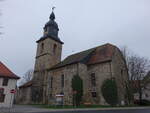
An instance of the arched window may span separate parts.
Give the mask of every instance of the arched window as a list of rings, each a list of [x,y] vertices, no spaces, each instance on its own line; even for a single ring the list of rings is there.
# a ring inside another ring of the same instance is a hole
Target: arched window
[[[61,75],[61,86],[63,89],[64,85],[64,75]]]
[[[96,91],[92,92],[91,91],[92,97],[97,97],[97,95]]]
[[[95,87],[96,85],[96,80],[95,73],[91,73],[90,78],[91,76],[91,83],[92,87]]]
[[[53,53],[56,54],[57,45],[55,43],[53,46]]]
[[[44,48],[44,43],[42,43],[41,46],[41,54],[43,52]]]
[[[50,80],[50,87],[52,90],[53,86],[53,77],[51,77]]]
[[[123,74],[123,69],[121,69],[121,77]]]

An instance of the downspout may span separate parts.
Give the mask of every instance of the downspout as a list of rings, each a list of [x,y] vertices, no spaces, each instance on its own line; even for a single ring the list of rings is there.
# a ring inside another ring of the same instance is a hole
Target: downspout
[[[109,62],[110,70],[111,80],[113,78],[112,73],[111,61]]]

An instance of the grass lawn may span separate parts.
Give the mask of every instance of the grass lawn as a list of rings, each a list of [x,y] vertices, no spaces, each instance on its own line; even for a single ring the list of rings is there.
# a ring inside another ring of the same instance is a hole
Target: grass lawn
[[[31,106],[39,107],[43,108],[56,109],[66,109],[79,108],[109,108],[113,106],[101,105],[83,105],[77,106],[67,105],[61,106],[51,105],[37,104],[31,104]]]

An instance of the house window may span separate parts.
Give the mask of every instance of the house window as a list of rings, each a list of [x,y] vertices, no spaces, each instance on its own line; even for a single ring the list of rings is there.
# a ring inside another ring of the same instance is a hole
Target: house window
[[[42,43],[41,46],[41,54],[43,52],[44,48],[44,43]]]
[[[3,103],[5,99],[4,88],[0,88],[0,104],[2,101]]]
[[[8,78],[4,78],[3,81],[3,86],[7,86],[8,85],[8,81],[9,79]]]
[[[5,94],[0,94],[0,103],[4,102],[5,98]]]
[[[57,46],[58,45],[54,44],[53,49],[53,53],[56,54],[56,50]]]
[[[64,85],[64,75],[61,75],[61,86],[63,89]]]
[[[91,92],[92,96],[93,97],[97,97],[97,93],[95,92]]]
[[[3,94],[4,94],[4,88],[0,88],[0,95]]]
[[[95,87],[96,85],[96,80],[95,73],[92,73],[91,76],[91,83],[92,87]]]
[[[53,77],[51,77],[50,82],[50,87],[52,90],[53,86]]]

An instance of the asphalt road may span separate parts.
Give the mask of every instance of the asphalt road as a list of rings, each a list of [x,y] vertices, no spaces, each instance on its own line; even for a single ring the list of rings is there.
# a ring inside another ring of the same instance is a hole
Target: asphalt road
[[[75,110],[77,111],[58,111],[44,112],[39,112],[42,113],[150,113],[150,108],[148,109],[131,109],[127,110],[123,109],[121,110],[90,110],[86,111],[88,110],[81,111]]]
[[[39,108],[34,106],[20,105],[16,105],[11,109],[4,109],[0,108],[0,113],[150,113],[150,107],[139,107],[141,108],[137,107],[121,108],[103,108],[87,109],[89,108],[85,109],[51,109]]]

